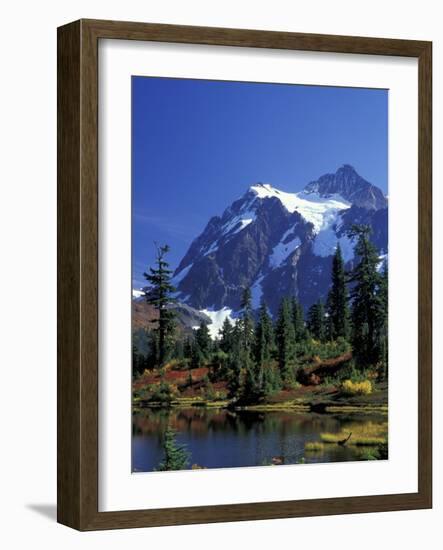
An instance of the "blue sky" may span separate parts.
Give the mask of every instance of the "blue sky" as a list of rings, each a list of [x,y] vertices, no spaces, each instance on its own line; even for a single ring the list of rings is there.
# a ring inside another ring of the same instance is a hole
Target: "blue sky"
[[[288,192],[295,192],[325,173],[334,172],[343,164],[352,164],[360,175],[387,193],[388,153],[388,92],[383,90],[160,78],[132,77],[133,287],[138,288],[144,284],[142,273],[154,261],[155,251],[153,241],[171,245],[170,266],[175,269],[191,242],[203,229],[211,216],[218,215],[254,183],[263,181]]]

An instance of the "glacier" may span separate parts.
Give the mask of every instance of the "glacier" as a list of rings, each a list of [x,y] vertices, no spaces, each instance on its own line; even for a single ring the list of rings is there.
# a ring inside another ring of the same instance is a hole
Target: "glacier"
[[[249,187],[260,199],[276,197],[280,201],[289,213],[299,212],[306,221],[312,224],[316,233],[320,232],[326,226],[330,225],[333,219],[337,217],[338,212],[350,208],[351,204],[339,195],[334,194],[327,198],[321,196],[317,193],[307,193],[304,191],[297,193],[289,193],[281,191],[273,187],[269,184],[260,184]]]
[[[219,310],[207,309],[203,309],[199,311],[206,315],[211,319],[211,323],[207,325],[208,329],[211,339],[215,340],[220,338],[219,332],[221,329],[226,318],[228,318],[233,325],[235,323],[235,319],[232,314],[233,314],[233,310],[227,307],[223,307],[223,308]],[[200,328],[197,326],[192,327],[195,329]]]

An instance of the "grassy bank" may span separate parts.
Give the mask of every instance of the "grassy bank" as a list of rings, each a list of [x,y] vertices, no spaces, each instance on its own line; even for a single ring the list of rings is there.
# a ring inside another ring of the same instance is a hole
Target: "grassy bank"
[[[305,453],[307,457],[312,456],[321,456],[328,452],[328,449],[332,447],[347,447],[356,449],[358,459],[369,460],[388,459],[388,425],[387,421],[381,422],[374,422],[370,421],[363,423],[351,423],[347,426],[346,431],[342,430],[335,433],[324,432],[319,434],[319,440],[315,441],[310,441],[305,443]]]
[[[284,388],[254,402],[249,402],[236,398],[231,398],[227,383],[222,380],[210,381],[208,368],[202,367],[185,371],[177,369],[174,364],[162,371],[147,371],[133,382],[133,406],[140,408],[187,408],[191,407],[222,408],[257,411],[284,411],[330,413],[334,414],[359,412],[367,414],[388,414],[388,382],[378,382],[375,378],[352,381],[348,380],[343,381],[328,379],[319,384],[301,384],[294,381],[290,387]]]
[[[352,403],[341,401],[339,396],[335,397],[320,387],[307,388],[304,397],[298,397],[288,398],[288,392],[279,392],[272,401],[265,401],[253,404],[239,405],[233,400],[219,398],[211,400],[199,396],[189,397],[179,397],[170,401],[154,401],[146,402],[139,398],[133,398],[133,406],[139,408],[188,408],[192,407],[215,408],[231,408],[237,410],[248,410],[261,412],[282,411],[305,412],[320,412],[333,414],[344,413],[388,414],[387,391],[380,390],[377,396],[369,401],[364,399],[354,400]]]

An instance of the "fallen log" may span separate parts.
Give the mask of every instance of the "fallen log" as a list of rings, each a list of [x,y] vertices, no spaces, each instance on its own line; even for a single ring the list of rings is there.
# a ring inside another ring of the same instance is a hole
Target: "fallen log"
[[[297,372],[297,381],[303,385],[318,385],[322,383],[327,376],[335,376],[347,363],[352,357],[352,353],[349,352],[336,358],[328,359],[307,367],[300,367]]]
[[[342,440],[337,441],[337,444],[341,446],[345,446],[348,441],[350,438],[352,434],[352,432],[350,432],[347,438],[346,438]]]

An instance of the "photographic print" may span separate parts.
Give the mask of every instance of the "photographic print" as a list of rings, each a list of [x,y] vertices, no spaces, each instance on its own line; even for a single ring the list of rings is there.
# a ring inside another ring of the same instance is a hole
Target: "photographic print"
[[[268,83],[218,81],[132,76],[132,472],[141,472],[356,461],[388,459],[388,90]]]

